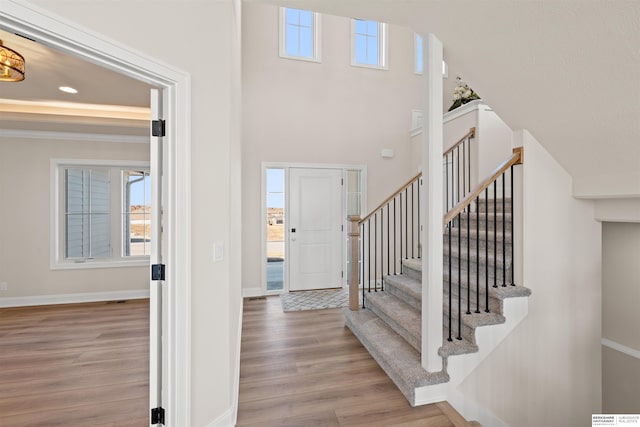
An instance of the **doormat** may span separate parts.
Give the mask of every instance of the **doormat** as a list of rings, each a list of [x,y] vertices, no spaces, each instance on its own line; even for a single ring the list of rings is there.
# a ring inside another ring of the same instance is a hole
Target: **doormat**
[[[302,291],[286,293],[280,295],[283,311],[287,312],[307,310],[317,310],[333,308],[347,307],[349,303],[349,295],[348,288],[344,289],[336,289],[318,290]],[[361,303],[361,294],[359,291],[359,299]]]

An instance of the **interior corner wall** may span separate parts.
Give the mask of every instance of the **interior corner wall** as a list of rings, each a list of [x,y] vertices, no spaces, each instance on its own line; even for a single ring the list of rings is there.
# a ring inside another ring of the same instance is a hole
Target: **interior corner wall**
[[[51,158],[149,161],[149,145],[106,142],[86,142],[54,140],[0,138],[0,258],[0,281],[8,283],[8,290],[0,292],[0,297],[37,297],[53,295],[127,291],[148,289],[148,267],[138,267],[64,270],[50,270],[50,162]]]
[[[196,427],[206,426],[230,414],[233,401],[230,391],[234,373],[231,368],[233,353],[229,348],[230,336],[238,334],[238,323],[229,320],[239,316],[241,301],[232,300],[233,288],[238,286],[230,259],[236,252],[225,252],[223,261],[213,262],[214,242],[220,242],[228,250],[231,238],[238,239],[241,232],[239,223],[230,219],[239,213],[231,211],[240,195],[233,192],[231,168],[239,165],[230,162],[234,148],[240,143],[239,133],[233,131],[234,91],[232,87],[234,68],[232,37],[234,18],[233,0],[203,1],[163,0],[160,7],[152,7],[149,1],[134,2],[127,0],[56,0],[31,0],[38,6],[66,21],[85,27],[91,32],[102,34],[122,45],[190,74],[190,122],[191,162],[189,171],[191,182],[191,258],[190,283],[179,284],[190,287],[191,297],[191,399],[191,419],[189,425]]]
[[[414,149],[410,134],[412,109],[422,109],[422,77],[414,73],[414,33],[410,28],[389,25],[389,67],[387,71],[351,66],[350,18],[321,15],[322,63],[280,58],[278,48],[279,26],[278,6],[245,2],[243,6],[242,85],[243,90],[242,215],[243,241],[243,287],[258,289],[261,285],[261,162],[354,164],[367,166],[367,201],[371,209],[417,172],[412,162]],[[381,157],[381,149],[393,149],[394,157],[390,159]]]
[[[634,414],[640,413],[640,360],[640,335],[637,328],[640,323],[640,312],[638,308],[640,301],[640,223],[619,223],[603,222],[602,243],[603,276],[602,283],[602,338],[631,350],[626,353],[604,346],[602,347],[603,359],[602,363],[603,389],[603,412],[621,414],[625,413]],[[635,354],[635,358],[628,353]]]
[[[527,317],[465,381],[459,389],[468,398],[477,402],[509,425],[521,427],[556,426],[577,427],[589,424],[593,413],[600,413],[602,385],[601,380],[601,226],[594,218],[593,202],[573,199],[571,177],[527,131],[515,132],[516,145],[524,145],[523,185],[524,189],[523,224],[523,284],[532,290]]]

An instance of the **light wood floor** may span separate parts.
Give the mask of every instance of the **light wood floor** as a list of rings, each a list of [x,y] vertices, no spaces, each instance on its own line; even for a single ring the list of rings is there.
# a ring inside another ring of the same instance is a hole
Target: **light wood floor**
[[[72,426],[128,427],[148,426],[149,324],[149,300],[132,300],[122,303],[95,303],[0,309],[0,427],[39,426]]]
[[[443,403],[411,408],[404,397],[350,331],[345,327],[341,309],[336,309],[283,313],[278,296],[264,299],[245,299],[244,306],[240,375],[238,426],[330,426],[465,427],[469,425],[449,404]]]

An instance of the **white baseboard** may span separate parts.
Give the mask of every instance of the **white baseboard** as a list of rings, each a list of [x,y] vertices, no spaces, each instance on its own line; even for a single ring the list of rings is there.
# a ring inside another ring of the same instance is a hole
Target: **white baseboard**
[[[233,415],[233,411],[234,413],[233,407],[230,407],[222,414],[217,418],[207,425],[207,427],[233,427],[235,424],[233,420],[234,416]]]
[[[140,299],[149,298],[149,289],[143,289],[141,290],[118,291],[83,293],[44,295],[40,296],[18,297],[0,297],[0,308],[62,304],[92,302],[121,300]]]
[[[254,287],[252,288],[243,288],[242,291],[242,297],[245,298],[255,297],[259,297],[264,295],[261,287]]]

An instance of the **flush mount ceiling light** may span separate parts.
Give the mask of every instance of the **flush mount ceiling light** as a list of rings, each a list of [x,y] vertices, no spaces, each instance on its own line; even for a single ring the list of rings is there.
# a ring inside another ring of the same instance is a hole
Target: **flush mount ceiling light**
[[[1,39],[0,41],[0,81],[17,82],[24,80],[25,76],[25,61],[23,56],[14,50],[4,46]]]
[[[58,89],[63,92],[71,94],[77,94],[78,92],[75,88],[67,86],[60,86]]]

